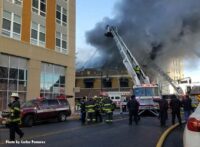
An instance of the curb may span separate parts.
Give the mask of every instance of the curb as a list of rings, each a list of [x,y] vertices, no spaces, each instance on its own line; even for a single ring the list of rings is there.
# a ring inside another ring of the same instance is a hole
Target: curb
[[[177,123],[173,125],[166,130],[165,131],[161,136],[158,141],[156,147],[162,147],[163,144],[166,138],[169,134],[169,133],[175,129],[175,128],[179,126],[179,123]]]

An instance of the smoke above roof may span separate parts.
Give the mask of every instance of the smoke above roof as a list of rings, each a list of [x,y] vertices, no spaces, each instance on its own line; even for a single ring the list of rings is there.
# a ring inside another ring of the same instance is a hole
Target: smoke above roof
[[[86,39],[89,44],[95,47],[100,55],[99,62],[97,62],[106,68],[116,67],[121,68],[123,67],[121,58],[118,50],[115,44],[114,40],[107,38],[104,36],[106,24],[107,25],[117,26],[119,33],[130,50],[142,66],[145,62],[147,58],[150,58],[156,62],[163,66],[169,63],[170,59],[175,58],[190,58],[194,55],[193,50],[198,50],[200,38],[200,0],[122,0],[116,3],[114,9],[115,15],[112,19],[107,17],[97,23],[95,27],[91,30],[86,33]],[[97,66],[96,61],[91,61],[89,65]]]

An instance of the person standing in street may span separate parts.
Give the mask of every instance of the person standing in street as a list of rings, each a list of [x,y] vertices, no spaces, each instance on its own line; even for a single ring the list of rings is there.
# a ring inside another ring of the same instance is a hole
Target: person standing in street
[[[105,119],[106,123],[112,123],[113,121],[113,112],[114,108],[113,110],[113,104],[112,100],[111,100],[107,97],[103,99],[102,104],[102,108],[106,115],[106,121]]]
[[[85,105],[86,97],[83,97],[83,98],[80,103],[81,113],[81,120],[82,124],[85,124],[86,112],[86,106]]]
[[[92,122],[96,122],[95,115],[95,100],[94,102],[93,98],[89,98],[89,100],[87,100],[85,104],[86,106],[87,118],[87,122],[90,122],[88,123]]]
[[[182,123],[180,114],[181,102],[176,96],[177,95],[172,95],[172,98],[170,102],[170,106],[172,110],[172,123],[174,126],[175,122],[175,117],[177,116],[180,126]]]
[[[17,133],[21,139],[24,135],[24,134],[19,127],[20,122],[21,124],[20,111],[20,106],[19,97],[18,93],[12,93],[11,98],[12,98],[12,102],[8,104],[8,106],[10,109],[9,127],[10,135],[10,141],[15,141],[15,133]]]
[[[159,113],[160,125],[162,127],[166,125],[166,121],[168,117],[168,112],[167,114],[168,108],[168,102],[167,101],[163,96],[162,99],[158,100],[154,100],[154,101],[159,103],[159,107],[160,109]]]
[[[96,124],[98,122],[102,122],[102,118],[101,111],[102,107],[100,106],[102,105],[101,102],[101,98],[96,97],[95,100],[95,112]]]
[[[182,103],[183,108],[184,112],[185,121],[187,122],[188,119],[190,114],[191,114],[192,108],[192,101],[190,97],[188,96],[190,95],[185,95],[187,96],[183,98]]]
[[[132,95],[130,100],[128,101],[127,106],[129,113],[129,125],[132,125],[132,116],[134,116],[134,120],[136,125],[138,124],[139,118],[138,114],[139,106],[139,102],[135,99],[135,95]]]

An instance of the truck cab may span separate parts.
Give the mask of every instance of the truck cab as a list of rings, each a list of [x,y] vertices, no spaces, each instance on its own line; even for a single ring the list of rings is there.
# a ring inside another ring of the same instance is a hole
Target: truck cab
[[[144,84],[140,86],[134,86],[133,88],[133,92],[136,97],[136,99],[139,103],[140,104],[139,111],[140,111],[139,114],[140,114],[145,111],[147,110],[151,112],[156,115],[158,114],[157,111],[159,108],[159,107],[158,103],[154,102],[154,100],[162,99],[161,98],[161,96],[159,88],[157,84]]]

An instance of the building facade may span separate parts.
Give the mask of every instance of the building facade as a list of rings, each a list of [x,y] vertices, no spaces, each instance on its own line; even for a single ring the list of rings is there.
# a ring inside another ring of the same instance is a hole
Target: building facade
[[[75,4],[75,0],[1,0],[0,3],[0,77],[0,111],[6,108],[9,101],[10,94],[13,92],[18,92],[21,98],[21,101],[32,99],[38,97],[55,98],[61,95],[69,95],[74,96],[75,78]],[[69,101],[73,110],[74,102],[74,98],[70,98]]]
[[[133,84],[133,82],[131,78],[126,71],[122,70],[121,71],[117,70],[107,70],[101,71],[94,69],[85,69],[85,70],[77,72],[76,73],[76,80],[75,84],[78,89],[74,96],[77,98],[81,98],[84,96],[91,97],[105,95],[107,91],[108,92],[126,92],[130,93],[130,90],[132,90]]]

